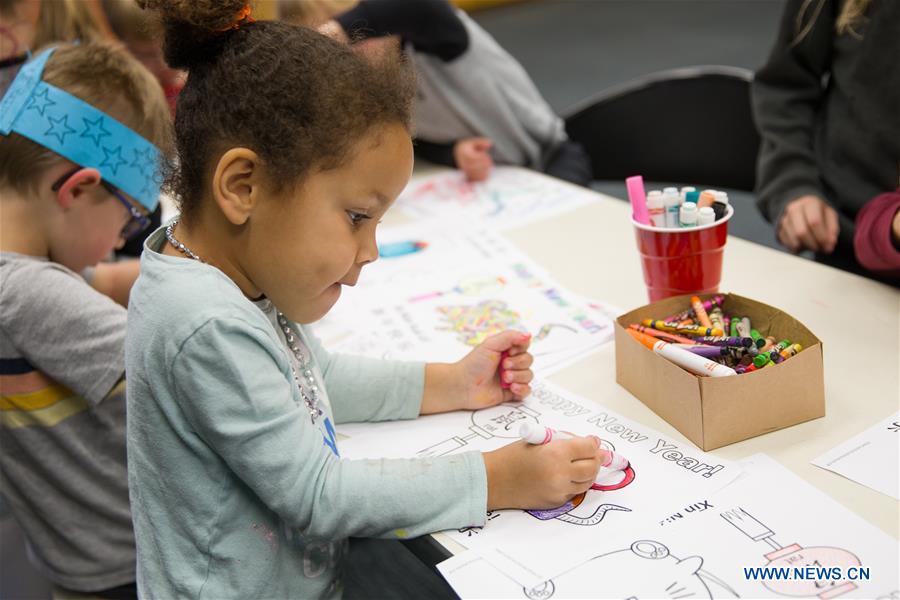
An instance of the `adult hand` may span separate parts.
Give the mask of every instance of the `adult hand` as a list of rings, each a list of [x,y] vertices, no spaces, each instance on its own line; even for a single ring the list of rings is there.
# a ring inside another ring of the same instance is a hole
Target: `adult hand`
[[[807,195],[791,201],[786,207],[778,224],[777,232],[778,240],[792,252],[798,252],[805,249],[827,254],[832,253],[836,245],[839,231],[838,213],[819,196]]]
[[[468,180],[475,182],[483,181],[487,179],[493,166],[493,161],[489,153],[492,143],[489,138],[478,137],[460,140],[455,143],[453,153],[457,167],[463,171]]]

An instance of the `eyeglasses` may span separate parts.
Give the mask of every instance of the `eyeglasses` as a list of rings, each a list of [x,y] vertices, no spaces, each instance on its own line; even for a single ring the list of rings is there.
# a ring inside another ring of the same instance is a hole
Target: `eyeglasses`
[[[105,190],[116,198],[129,212],[130,216],[129,220],[122,228],[120,235],[123,239],[128,240],[140,233],[149,227],[151,222],[149,218],[143,214],[127,199],[122,194],[116,187],[101,179],[100,184]],[[51,186],[51,190],[55,192],[59,190],[66,181],[82,168],[79,167],[64,174]]]

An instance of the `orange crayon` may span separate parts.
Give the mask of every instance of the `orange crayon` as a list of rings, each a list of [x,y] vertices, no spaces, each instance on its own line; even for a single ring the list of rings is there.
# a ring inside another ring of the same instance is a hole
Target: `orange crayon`
[[[713,326],[707,313],[699,297],[697,296],[692,296],[691,300],[691,304],[698,321],[701,327],[712,328]]]
[[[637,324],[632,324],[628,327],[633,330],[647,334],[662,340],[674,343],[678,343],[696,345],[700,343],[695,340],[672,333],[660,331]]]

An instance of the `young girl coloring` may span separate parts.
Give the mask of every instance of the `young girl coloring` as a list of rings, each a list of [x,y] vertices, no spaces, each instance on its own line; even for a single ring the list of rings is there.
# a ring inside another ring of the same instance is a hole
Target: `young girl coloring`
[[[497,334],[454,365],[393,362],[327,354],[305,325],[322,317],[338,299],[343,285],[355,285],[363,266],[377,259],[374,228],[411,176],[412,161],[409,120],[414,86],[408,69],[399,61],[373,65],[341,44],[309,29],[276,22],[254,22],[241,1],[144,0],[145,7],[162,9],[168,63],[189,73],[176,116],[177,170],[169,182],[180,203],[181,217],[147,239],[139,278],[130,300],[126,362],[128,375],[129,478],[138,552],[138,586],[143,598],[337,597],[341,594],[340,568],[348,537],[412,537],[444,529],[484,524],[487,509],[555,507],[589,487],[599,469],[601,451],[589,437],[534,447],[520,442],[490,453],[471,452],[427,460],[341,460],[335,440],[334,423],[411,418],[428,413],[481,408],[527,396],[532,375],[528,336],[514,330]],[[510,387],[502,390],[497,366],[504,351]]]

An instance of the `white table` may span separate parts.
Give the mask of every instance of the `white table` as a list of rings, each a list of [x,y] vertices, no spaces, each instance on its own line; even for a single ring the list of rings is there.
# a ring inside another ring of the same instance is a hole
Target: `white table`
[[[799,320],[824,341],[826,416],[715,450],[715,454],[734,461],[759,452],[767,453],[804,479],[895,538],[900,538],[900,502],[810,463],[809,461],[898,410],[900,403],[900,293],[892,287],[731,236],[726,246],[721,291],[738,293],[782,309]],[[566,287],[587,297],[611,303],[627,311],[648,302],[627,203],[597,193],[598,203],[510,231],[504,234]],[[615,382],[614,348],[612,342],[598,352],[550,378],[570,390],[690,445],[688,440]],[[440,533],[434,537],[453,553],[462,548]],[[416,177],[438,172],[440,168],[416,166]],[[394,212],[385,219],[388,224],[405,221]],[[165,198],[166,219],[174,214],[174,206]]]
[[[827,416],[712,451],[726,459],[738,460],[759,452],[767,453],[799,476],[893,537],[900,538],[900,502],[810,463],[809,461],[898,410],[900,391],[900,293],[895,288],[732,236],[728,237],[720,291],[738,293],[782,309],[799,320],[823,340]],[[598,193],[598,203],[506,232],[506,236],[568,288],[587,297],[610,303],[626,311],[648,303],[627,203]],[[690,445],[688,440],[615,382],[614,346],[611,342],[598,352],[549,378],[570,390]],[[433,536],[453,554],[463,549],[443,534]],[[417,168],[417,177],[435,171]]]

